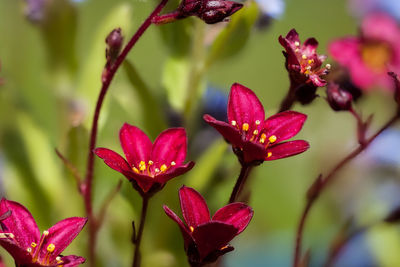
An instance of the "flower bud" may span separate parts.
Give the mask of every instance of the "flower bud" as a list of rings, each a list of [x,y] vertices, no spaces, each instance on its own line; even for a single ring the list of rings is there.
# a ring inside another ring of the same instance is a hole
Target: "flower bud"
[[[107,45],[106,54],[107,61],[112,63],[116,60],[120,53],[123,41],[123,37],[120,28],[117,28],[110,32],[105,41]]]
[[[332,109],[336,111],[347,111],[351,109],[352,105],[352,99],[353,101],[352,95],[348,92],[344,90],[343,90],[335,83],[329,83],[327,87],[326,93],[327,95],[327,100]]]
[[[400,104],[400,81],[398,75],[393,72],[388,72],[388,75],[392,77],[394,81],[395,88],[394,95],[394,99],[399,106]]]

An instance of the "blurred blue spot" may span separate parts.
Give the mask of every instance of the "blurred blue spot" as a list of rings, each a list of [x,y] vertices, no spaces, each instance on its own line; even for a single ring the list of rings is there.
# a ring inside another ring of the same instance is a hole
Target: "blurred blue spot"
[[[357,236],[344,247],[342,251],[338,256],[337,260],[333,266],[336,267],[374,267],[378,266],[368,248],[368,242],[365,238],[365,234]]]
[[[351,11],[355,16],[362,17],[370,13],[379,11],[387,13],[394,17],[396,19],[400,21],[400,1],[398,0],[350,0],[349,5],[350,3],[350,9]]]
[[[212,116],[218,120],[225,121],[227,121],[227,110],[228,94],[219,89],[215,87],[209,86],[206,90],[206,91],[203,98],[204,108],[204,114],[208,114]]]
[[[371,143],[370,147],[367,150],[366,157],[379,164],[383,164],[396,166],[400,166],[400,130],[390,129],[385,131],[381,135],[377,137],[375,141]]]
[[[281,17],[285,10],[285,2],[282,0],[256,0],[257,4],[259,5],[260,9],[263,14],[273,18],[275,19],[279,19]]]

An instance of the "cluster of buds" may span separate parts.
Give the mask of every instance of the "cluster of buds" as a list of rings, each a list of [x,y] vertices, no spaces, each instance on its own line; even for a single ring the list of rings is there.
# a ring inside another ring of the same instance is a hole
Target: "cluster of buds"
[[[176,20],[185,18],[191,16],[195,16],[201,19],[208,24],[212,24],[224,21],[230,16],[240,9],[242,8],[243,4],[232,1],[224,0],[183,0],[177,9],[171,13],[155,17],[152,22],[156,24],[163,24],[171,22]]]

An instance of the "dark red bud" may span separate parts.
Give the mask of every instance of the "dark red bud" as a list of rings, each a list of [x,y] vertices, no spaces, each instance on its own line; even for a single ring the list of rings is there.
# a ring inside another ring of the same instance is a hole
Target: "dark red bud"
[[[394,99],[399,106],[400,104],[400,81],[398,75],[393,72],[388,72],[388,75],[392,77],[394,81],[395,88],[394,95]]]
[[[110,33],[105,40],[107,45],[106,54],[107,61],[109,61],[114,62],[119,55],[122,47],[123,39],[122,33],[120,28],[117,28],[110,32]]]
[[[206,1],[206,2],[203,8],[198,16],[204,21],[208,24],[212,24],[224,21],[226,18],[230,16],[243,7],[243,4],[231,1],[213,0],[209,0],[211,1]]]
[[[332,109],[336,111],[347,111],[351,109],[352,105],[352,99],[353,101],[352,95],[348,92],[344,90],[341,89],[338,84],[333,83],[329,83],[327,87],[327,91],[326,92],[327,96],[327,100]]]

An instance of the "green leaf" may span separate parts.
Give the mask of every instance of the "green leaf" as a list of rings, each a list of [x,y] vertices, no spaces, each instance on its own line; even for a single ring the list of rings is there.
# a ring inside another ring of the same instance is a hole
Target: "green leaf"
[[[210,65],[214,61],[225,59],[234,55],[238,53],[246,44],[249,38],[251,32],[256,21],[258,17],[259,10],[257,4],[253,1],[249,1],[242,9],[232,16],[230,21],[227,26],[218,36],[214,42],[209,53],[207,61],[207,65]]]
[[[66,152],[65,156],[77,169],[83,178],[85,174],[85,169],[87,160],[88,146],[89,134],[87,130],[84,126],[80,125],[79,126],[71,128],[68,133],[67,140],[66,148]]]
[[[141,103],[141,108],[143,111],[143,122],[145,127],[148,131],[151,136],[156,136],[166,127],[166,123],[163,119],[163,115],[160,108],[160,105],[157,100],[154,96],[150,89],[139,74],[137,70],[133,64],[126,59],[123,66],[127,74],[129,81],[132,85],[139,98],[137,102]]]
[[[219,139],[213,143],[202,155],[196,162],[196,166],[187,175],[186,185],[192,187],[197,189],[195,190],[202,191],[211,180],[223,158],[224,153],[227,147],[226,142],[223,140]]]
[[[158,27],[160,29],[161,35],[163,39],[163,43],[166,45],[170,52],[174,56],[182,56],[186,55],[190,52],[193,32],[193,19],[182,19],[184,20],[179,20],[173,23],[169,23]]]

